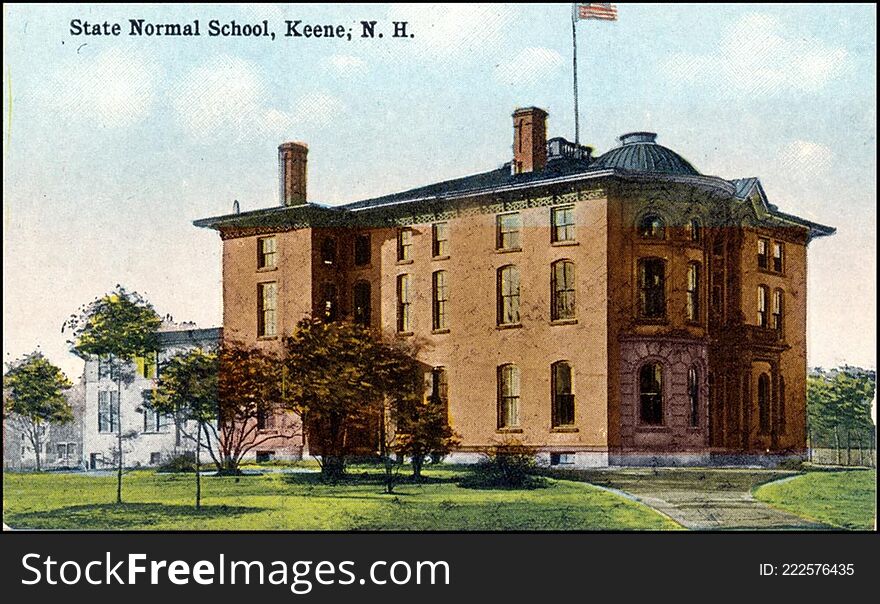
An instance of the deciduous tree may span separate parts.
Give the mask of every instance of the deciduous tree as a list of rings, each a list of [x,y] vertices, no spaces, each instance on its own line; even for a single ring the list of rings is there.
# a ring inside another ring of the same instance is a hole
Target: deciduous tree
[[[195,349],[175,355],[163,365],[152,407],[157,412],[173,415],[182,434],[195,442],[195,463],[196,485],[195,508],[201,508],[201,474],[200,461],[203,440],[215,463],[219,461],[214,452],[216,441],[216,422],[218,418],[218,377],[219,359],[217,353],[200,349]],[[195,423],[195,436],[188,428],[189,422]],[[212,433],[215,439],[212,443]]]
[[[61,369],[55,366],[39,352],[35,351],[8,365],[3,381],[4,391],[9,392],[4,403],[4,419],[12,419],[25,434],[30,441],[35,453],[36,470],[41,471],[41,458],[42,438],[47,425],[68,423],[73,420],[72,410],[62,391],[73,386]]]
[[[118,449],[117,470],[117,503],[122,503],[123,447],[123,421],[121,405],[122,384],[133,380],[132,362],[134,358],[157,350],[158,346],[157,332],[162,320],[149,302],[136,292],[130,292],[118,284],[115,290],[85,305],[65,322],[62,331],[68,329],[73,333],[70,342],[72,351],[85,359],[102,358],[108,362],[117,387],[117,398],[119,402],[117,436]]]
[[[386,451],[387,437],[376,439],[379,425],[386,427],[385,406],[420,395],[421,379],[420,364],[415,360],[414,350],[402,341],[384,338],[367,328],[355,323],[327,321],[309,318],[300,321],[291,337],[287,338],[285,365],[287,369],[286,403],[303,417],[311,449],[318,451],[322,474],[327,478],[337,478],[344,474],[347,460],[353,448],[353,441],[358,431],[373,431],[373,444],[380,440],[379,447]]]

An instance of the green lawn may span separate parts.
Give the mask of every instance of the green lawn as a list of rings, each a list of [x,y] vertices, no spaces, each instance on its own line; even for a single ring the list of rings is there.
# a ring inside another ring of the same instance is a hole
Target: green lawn
[[[678,524],[645,506],[587,484],[554,479],[548,488],[529,490],[479,490],[460,488],[454,483],[466,469],[448,468],[427,470],[428,484],[398,484],[395,495],[384,494],[376,470],[356,469],[344,484],[324,485],[316,474],[285,474],[277,472],[237,477],[204,477],[202,511],[193,508],[194,476],[185,474],[160,474],[146,470],[129,472],[123,479],[124,505],[115,505],[115,475],[97,476],[53,473],[37,474],[3,473],[3,521],[13,528],[74,529],[255,530],[658,530],[681,528]]]
[[[869,530],[874,528],[875,518],[876,470],[843,470],[841,471],[814,471],[783,481],[766,484],[755,489],[754,496],[758,499],[786,511],[839,528]]]

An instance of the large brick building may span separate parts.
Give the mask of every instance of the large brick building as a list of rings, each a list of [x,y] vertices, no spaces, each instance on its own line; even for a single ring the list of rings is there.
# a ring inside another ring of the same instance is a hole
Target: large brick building
[[[782,212],[769,202],[757,179],[728,180],[702,174],[675,152],[658,144],[654,133],[638,132],[620,136],[621,145],[600,156],[560,138],[546,140],[546,113],[535,107],[515,111],[513,158],[499,169],[378,198],[335,207],[306,201],[306,145],[288,142],[279,147],[281,206],[196,221],[195,225],[218,230],[223,242],[224,337],[274,347],[307,314],[358,321],[404,338],[419,338],[428,344],[421,360],[434,369],[430,379],[448,404],[450,420],[462,443],[451,459],[470,460],[490,445],[512,439],[534,446],[553,464],[706,463],[711,460],[802,453],[805,446],[806,312],[806,249],[811,238],[832,234],[835,230]]]

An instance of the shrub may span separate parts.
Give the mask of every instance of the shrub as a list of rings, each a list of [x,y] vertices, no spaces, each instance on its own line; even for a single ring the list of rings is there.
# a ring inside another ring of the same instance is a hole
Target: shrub
[[[803,470],[804,462],[801,458],[795,457],[789,457],[782,460],[777,466],[778,469],[783,470],[799,471]]]
[[[535,457],[536,451],[534,447],[530,447],[516,442],[507,442],[491,448],[484,460],[473,466],[471,473],[459,482],[459,486],[467,488],[490,488],[529,489],[542,488],[548,486],[547,478],[538,475],[538,467]]]
[[[163,473],[186,472],[195,472],[196,467],[195,462],[195,456],[193,452],[188,451],[177,455],[165,461],[157,468],[157,472]]]

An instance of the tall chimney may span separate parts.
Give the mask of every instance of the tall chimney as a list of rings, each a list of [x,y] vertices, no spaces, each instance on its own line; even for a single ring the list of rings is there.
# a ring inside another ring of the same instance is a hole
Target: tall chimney
[[[537,107],[518,108],[513,114],[514,135],[512,173],[517,174],[544,170],[547,161],[546,138],[546,126],[547,112]]]
[[[305,205],[307,201],[306,191],[307,181],[307,158],[308,148],[306,144],[299,142],[285,142],[278,147],[280,200],[282,205],[289,206]]]

